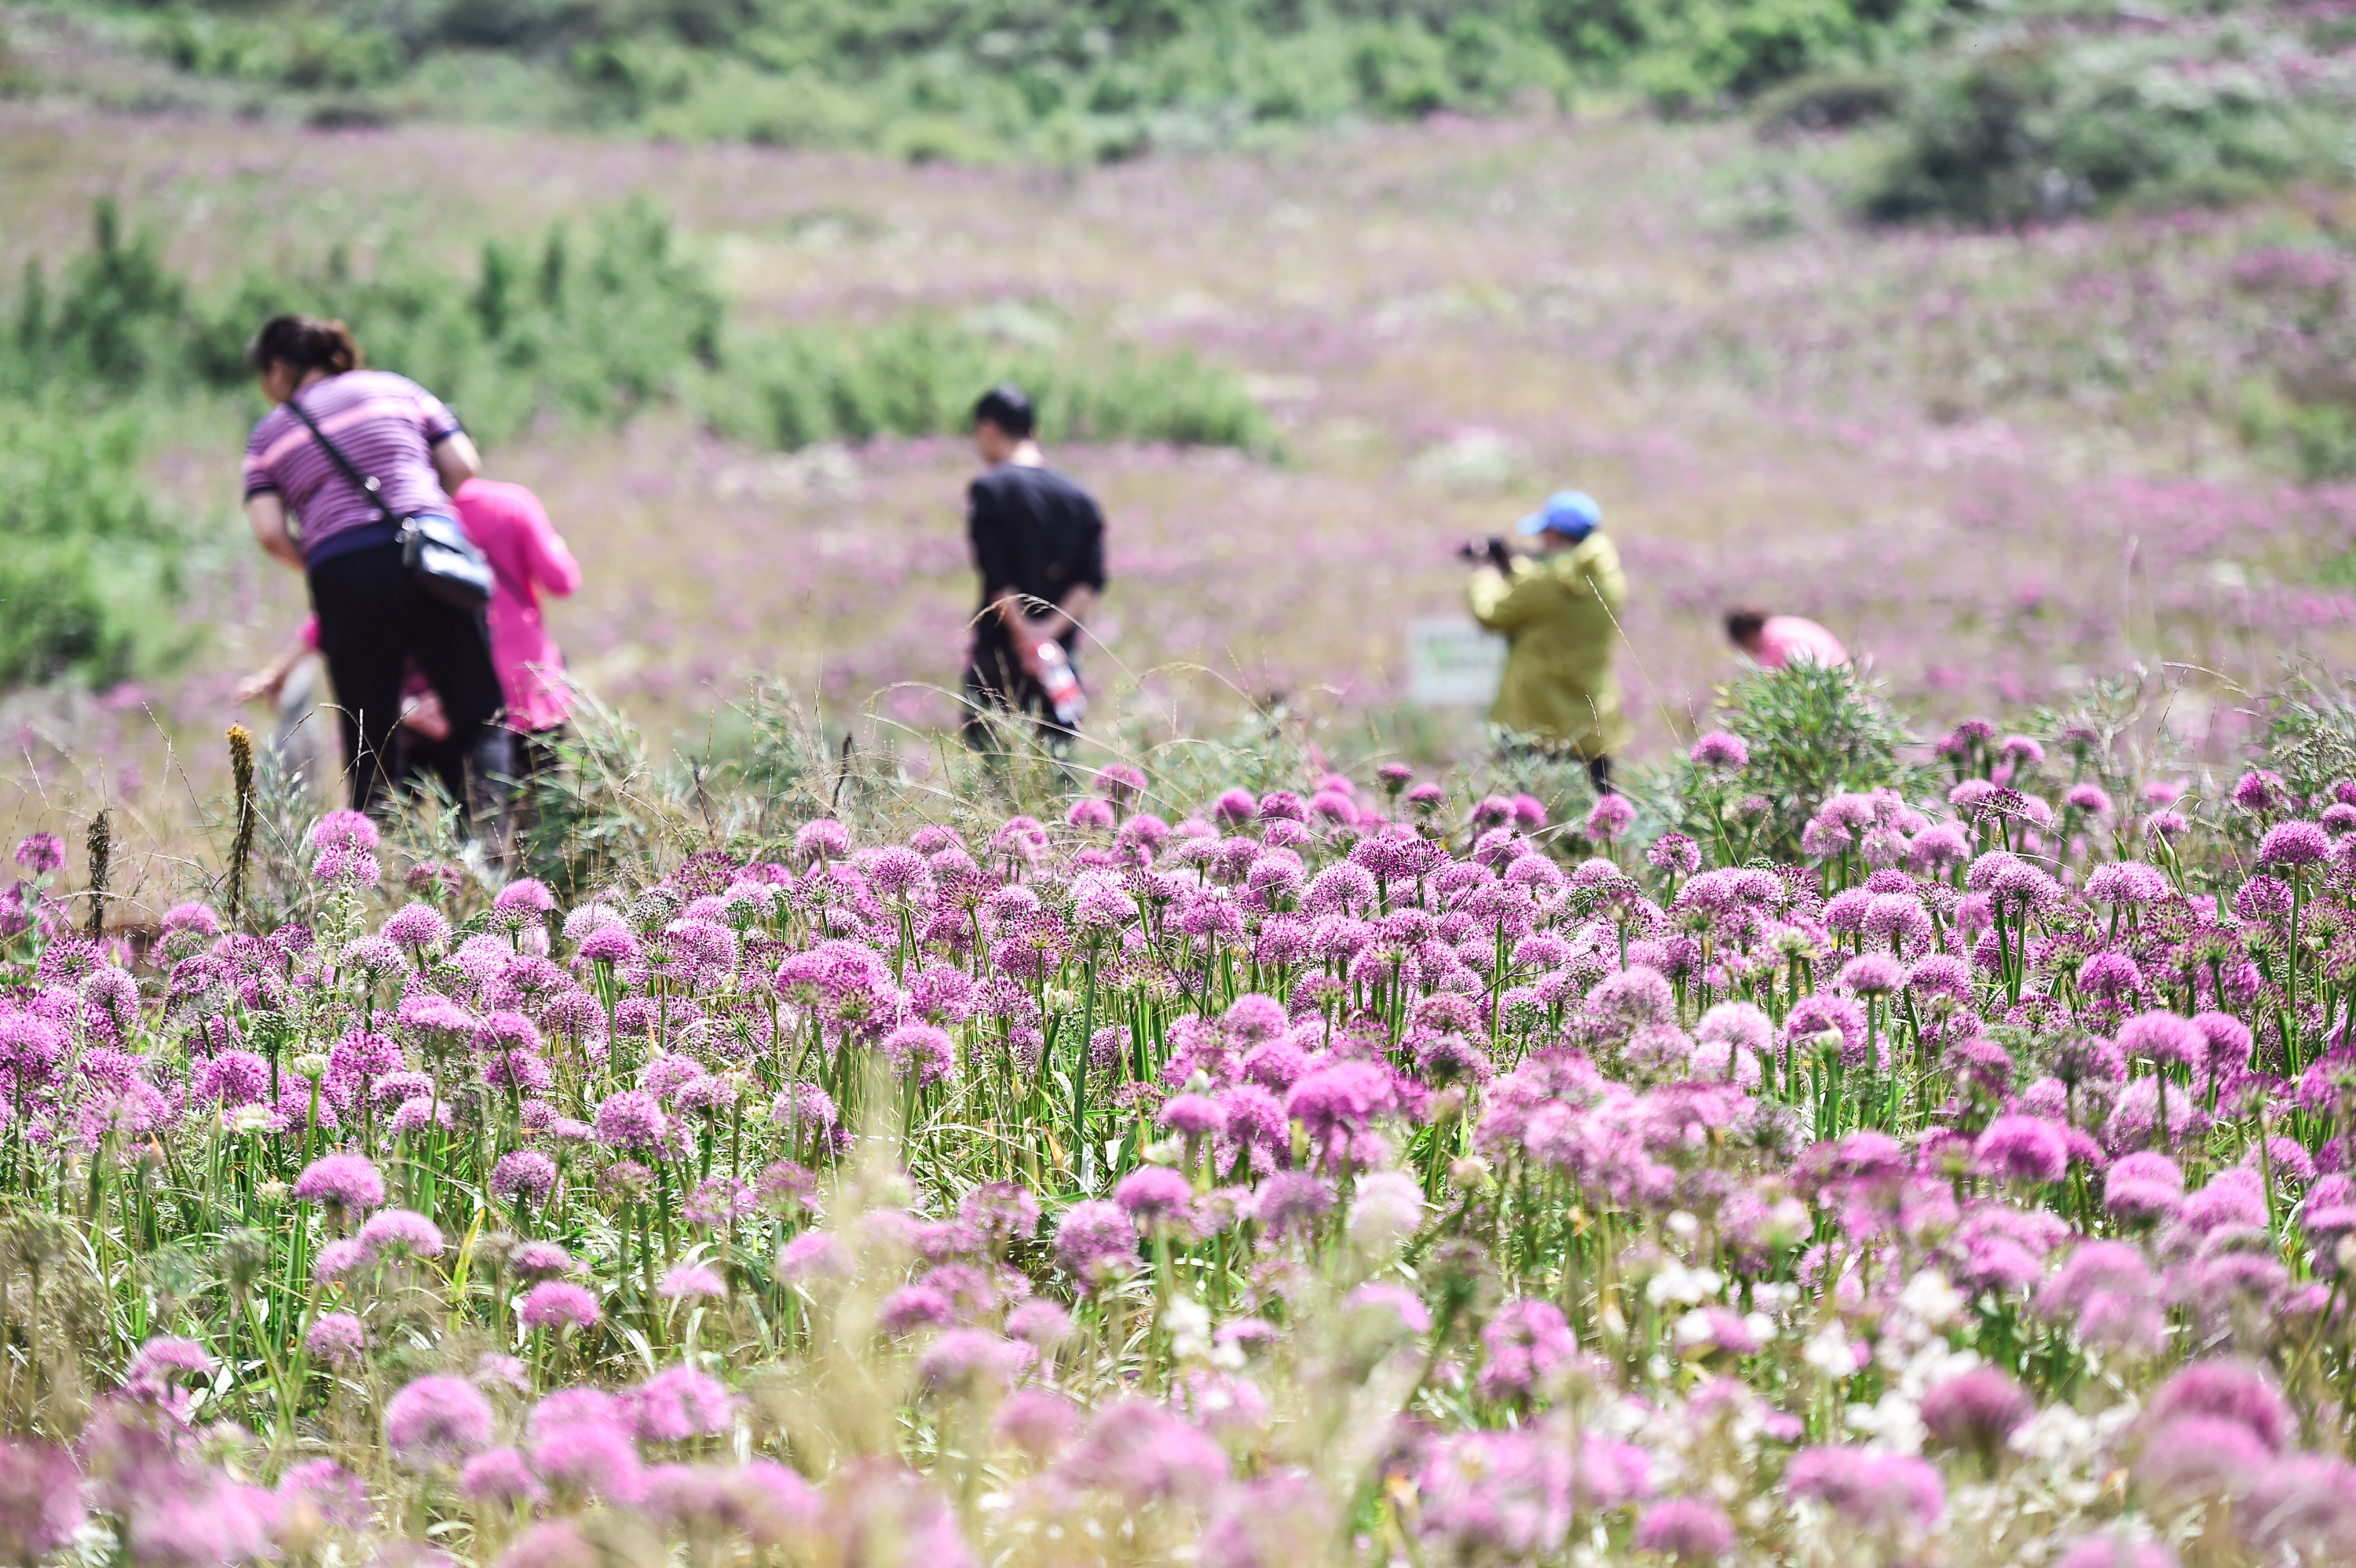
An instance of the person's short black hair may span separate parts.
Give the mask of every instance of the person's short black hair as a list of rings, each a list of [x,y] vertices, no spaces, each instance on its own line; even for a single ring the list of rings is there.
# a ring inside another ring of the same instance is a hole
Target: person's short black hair
[[[1725,616],[1725,625],[1730,641],[1740,645],[1762,635],[1768,616],[1764,611],[1751,608],[1738,608],[1728,612]]]
[[[972,413],[975,425],[988,423],[1010,437],[1020,439],[1032,435],[1035,428],[1035,411],[1030,396],[1017,383],[1006,382],[992,388],[977,401]]]

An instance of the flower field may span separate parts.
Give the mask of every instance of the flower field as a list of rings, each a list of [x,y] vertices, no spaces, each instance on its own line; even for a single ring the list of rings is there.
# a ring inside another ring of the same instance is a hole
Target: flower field
[[[1857,721],[1871,704],[1841,675],[1762,677],[1652,793],[1574,812],[1395,764],[1344,777],[1280,735],[1215,769],[1007,770],[958,794],[821,775],[755,831],[750,801],[717,802],[730,846],[616,850],[568,908],[539,880],[484,880],[416,835],[336,811],[169,910],[152,945],[89,939],[106,878],[47,834],[18,845],[0,1018],[0,1553],[12,1561],[804,1564],[1354,1563],[2326,1564],[2356,1553],[2349,1409],[2356,1399],[2355,793],[2308,736],[2209,795],[2154,768],[2134,740],[2073,722],[2036,737],[1965,722],[1920,756],[1859,753],[1888,784],[1791,797],[1768,724],[1795,705]]]

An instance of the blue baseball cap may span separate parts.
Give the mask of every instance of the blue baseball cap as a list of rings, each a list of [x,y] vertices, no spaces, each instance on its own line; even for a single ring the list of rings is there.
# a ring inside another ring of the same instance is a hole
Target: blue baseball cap
[[[1601,524],[1601,506],[1587,493],[1567,490],[1550,495],[1540,509],[1520,519],[1515,531],[1521,537],[1533,537],[1550,530],[1576,541],[1582,540]]]

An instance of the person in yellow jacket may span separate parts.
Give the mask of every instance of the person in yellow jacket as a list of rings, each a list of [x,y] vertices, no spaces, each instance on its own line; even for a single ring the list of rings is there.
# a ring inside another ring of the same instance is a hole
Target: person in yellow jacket
[[[1601,531],[1601,509],[1591,496],[1563,490],[1517,524],[1515,533],[1531,541],[1525,553],[1508,556],[1498,539],[1467,589],[1471,612],[1483,625],[1508,638],[1508,655],[1490,718],[1515,743],[1583,759],[1599,793],[1611,793],[1611,757],[1627,744],[1631,735],[1612,664],[1627,587],[1615,548]]]

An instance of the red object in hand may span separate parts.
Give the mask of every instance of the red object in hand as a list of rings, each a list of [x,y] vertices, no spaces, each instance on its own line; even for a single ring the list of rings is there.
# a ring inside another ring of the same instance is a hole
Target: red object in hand
[[[1087,697],[1062,645],[1051,638],[1041,642],[1037,646],[1039,683],[1058,723],[1067,729],[1076,728],[1087,714]]]

